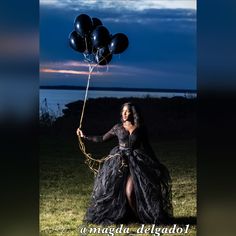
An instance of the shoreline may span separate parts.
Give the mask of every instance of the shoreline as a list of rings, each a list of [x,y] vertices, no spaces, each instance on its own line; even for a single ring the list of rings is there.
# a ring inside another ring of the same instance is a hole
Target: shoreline
[[[96,91],[114,91],[123,92],[121,91],[130,92],[154,92],[173,93],[190,93],[197,94],[197,90],[193,89],[176,89],[158,88],[133,88],[115,87],[90,87],[89,90]],[[67,86],[63,85],[61,86],[40,86],[40,89],[45,90],[84,90],[87,88],[83,86]]]

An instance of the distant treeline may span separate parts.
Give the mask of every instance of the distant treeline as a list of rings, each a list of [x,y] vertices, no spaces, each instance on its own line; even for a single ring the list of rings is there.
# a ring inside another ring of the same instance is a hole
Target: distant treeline
[[[85,134],[92,135],[99,135],[103,134],[111,128],[116,123],[120,122],[120,111],[122,104],[129,101],[137,105],[141,113],[148,130],[150,137],[157,139],[170,139],[195,138],[196,120],[196,98],[188,99],[183,97],[163,98],[154,98],[148,97],[146,98],[104,98],[90,99],[87,101],[84,115],[82,128]],[[74,136],[76,128],[79,126],[80,117],[83,105],[83,101],[76,101],[78,102],[73,102],[66,105],[67,108],[63,110],[63,116],[56,119],[56,120],[51,128],[51,132],[65,136]],[[47,132],[42,126],[41,132]]]
[[[114,87],[90,87],[89,90],[104,91],[125,91],[144,92],[158,92],[183,93],[195,93],[198,91],[191,89],[173,89],[155,88],[140,88]],[[60,86],[40,86],[40,89],[45,89],[62,90],[84,90],[87,88],[83,86],[70,86],[62,85]]]

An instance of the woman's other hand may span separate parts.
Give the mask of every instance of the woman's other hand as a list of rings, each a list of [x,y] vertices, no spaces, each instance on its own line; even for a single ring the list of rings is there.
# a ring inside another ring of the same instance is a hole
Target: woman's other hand
[[[81,129],[78,128],[76,132],[77,135],[83,138],[84,136],[84,135]]]

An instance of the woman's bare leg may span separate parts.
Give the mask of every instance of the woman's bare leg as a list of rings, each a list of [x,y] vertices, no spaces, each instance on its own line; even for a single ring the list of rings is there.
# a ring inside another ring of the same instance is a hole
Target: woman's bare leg
[[[126,187],[126,195],[130,206],[134,212],[135,214],[136,212],[135,200],[134,195],[134,186],[133,181],[131,176],[129,176],[127,180]]]

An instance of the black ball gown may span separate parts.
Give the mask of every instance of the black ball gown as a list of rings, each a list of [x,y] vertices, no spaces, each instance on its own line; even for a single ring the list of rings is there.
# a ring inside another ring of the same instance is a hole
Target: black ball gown
[[[85,222],[104,225],[134,222],[156,224],[167,223],[172,216],[171,189],[171,181],[169,173],[166,167],[158,161],[149,143],[145,127],[137,127],[131,134],[124,128],[122,124],[117,124],[108,132],[102,136],[88,136],[84,138],[94,142],[101,142],[106,141],[114,137],[118,137],[119,145],[112,149],[107,159],[103,164],[96,176],[90,204],[84,218]],[[126,197],[125,188],[128,176],[133,178],[136,212],[133,212],[129,206],[128,201]]]

